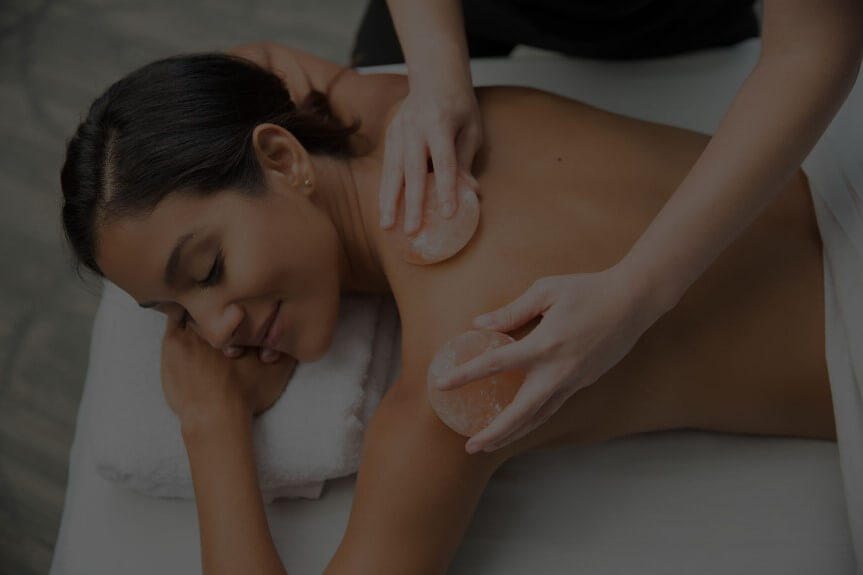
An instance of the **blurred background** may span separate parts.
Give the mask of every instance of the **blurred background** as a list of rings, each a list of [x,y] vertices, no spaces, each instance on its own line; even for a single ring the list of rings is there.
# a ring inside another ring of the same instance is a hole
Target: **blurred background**
[[[348,65],[350,51],[366,2],[357,0],[0,0],[0,255],[0,528],[0,575],[45,574],[49,569],[64,502],[68,460],[87,363],[91,328],[100,293],[100,284],[90,278],[85,284],[74,272],[60,222],[61,194],[58,175],[64,159],[65,146],[93,99],[118,78],[149,61],[182,52],[224,50],[241,43],[266,40],[283,42]]]

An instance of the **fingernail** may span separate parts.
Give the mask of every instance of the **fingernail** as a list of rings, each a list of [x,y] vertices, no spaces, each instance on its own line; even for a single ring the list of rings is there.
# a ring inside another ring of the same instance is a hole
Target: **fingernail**
[[[242,350],[239,346],[230,345],[226,349],[226,355],[231,358],[234,358],[239,356]]]
[[[270,349],[264,349],[261,354],[261,360],[268,363],[277,359],[279,355],[278,351]]]
[[[385,228],[391,226],[392,224],[392,215],[388,213],[383,213],[385,214],[381,214],[380,225]]]
[[[438,379],[434,384],[436,388],[441,390],[445,388],[449,382],[445,379]]]
[[[488,316],[481,316],[474,319],[474,326],[482,328],[487,327],[491,325],[491,318]]]
[[[479,448],[478,444],[469,442],[466,447],[466,451],[471,454],[475,453],[478,449]]]

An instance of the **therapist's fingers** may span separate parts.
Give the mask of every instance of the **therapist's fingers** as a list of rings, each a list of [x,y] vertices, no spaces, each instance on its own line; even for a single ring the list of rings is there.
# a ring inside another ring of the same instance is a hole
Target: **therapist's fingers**
[[[550,305],[549,294],[545,284],[541,279],[536,281],[520,296],[508,304],[496,310],[478,316],[473,323],[475,327],[505,332],[514,330],[546,311]]]
[[[413,137],[407,141],[404,153],[405,187],[405,209],[404,232],[411,235],[421,227],[424,192],[427,176],[427,159],[425,141],[418,137]]]
[[[482,127],[478,114],[475,120],[465,125],[460,131],[456,139],[455,144],[456,154],[458,166],[465,172],[469,174],[475,189],[480,186],[472,174],[472,168],[475,157],[482,144]]]
[[[429,144],[434,170],[438,203],[440,210],[444,217],[450,218],[456,211],[458,200],[456,192],[456,185],[458,173],[458,167],[453,139],[443,130],[437,129],[430,135]]]
[[[485,446],[499,441],[506,436],[530,421],[545,403],[549,396],[531,385],[522,385],[511,403],[484,429],[472,437],[466,444],[466,451],[471,454],[480,450]]]
[[[381,185],[379,195],[380,223],[383,228],[391,228],[395,221],[395,214],[398,204],[398,200],[404,181],[404,156],[403,133],[401,122],[396,118],[390,125],[387,131],[382,169]]]
[[[462,386],[472,381],[489,377],[508,370],[524,367],[537,355],[528,341],[529,335],[523,339],[489,350],[454,368],[440,377],[434,384],[439,390],[451,390]]]
[[[521,439],[548,421],[560,408],[567,398],[563,390],[559,390],[550,397],[534,415],[533,417],[517,428],[496,441],[488,441],[484,444],[478,445],[477,449],[488,452],[492,452]]]

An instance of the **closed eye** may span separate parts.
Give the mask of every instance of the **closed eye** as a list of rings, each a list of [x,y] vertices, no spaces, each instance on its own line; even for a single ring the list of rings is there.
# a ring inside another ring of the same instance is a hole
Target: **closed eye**
[[[205,288],[216,284],[221,278],[224,260],[221,249],[218,252],[208,275],[204,280],[198,282],[200,287]]]
[[[220,248],[215,258],[207,277],[197,283],[203,290],[218,283],[222,277],[224,265],[224,257]],[[184,329],[189,322],[195,323],[188,312],[184,310],[179,322],[180,326]]]

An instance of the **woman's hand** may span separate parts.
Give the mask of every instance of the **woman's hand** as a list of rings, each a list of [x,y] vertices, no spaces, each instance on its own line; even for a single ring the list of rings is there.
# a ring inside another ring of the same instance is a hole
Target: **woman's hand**
[[[437,383],[440,389],[451,389],[475,380],[516,368],[526,370],[526,378],[514,399],[486,428],[472,437],[465,446],[468,452],[493,451],[519,439],[549,419],[573,393],[590,385],[625,356],[641,336],[662,314],[659,307],[652,305],[625,268],[619,265],[600,272],[546,277],[539,279],[521,296],[506,306],[477,318],[474,322],[475,327],[506,332],[514,330],[539,315],[543,316],[537,327],[521,340],[486,352],[456,368]]]
[[[260,361],[264,363],[272,363],[279,360],[283,356],[279,351],[263,347],[256,347]],[[223,349],[224,355],[229,358],[239,358],[245,355],[247,348],[248,347],[242,346],[231,345]]]
[[[403,186],[405,191],[405,233],[412,234],[421,228],[428,158],[430,153],[435,174],[438,199],[445,217],[453,216],[457,207],[456,185],[460,174],[478,191],[478,183],[470,173],[473,160],[482,142],[482,129],[479,109],[469,76],[466,81],[445,76],[441,80],[414,87],[399,106],[387,129],[379,200],[382,228],[391,228],[396,219],[395,214]]]
[[[216,349],[190,329],[184,329],[175,321],[169,318],[166,323],[161,352],[161,377],[163,390],[167,403],[183,422],[200,414],[216,413],[228,409],[242,408],[250,417],[264,411],[272,405],[284,389],[296,365],[296,361],[284,354],[275,363],[263,364],[253,353],[237,359],[227,358],[221,349]]]

